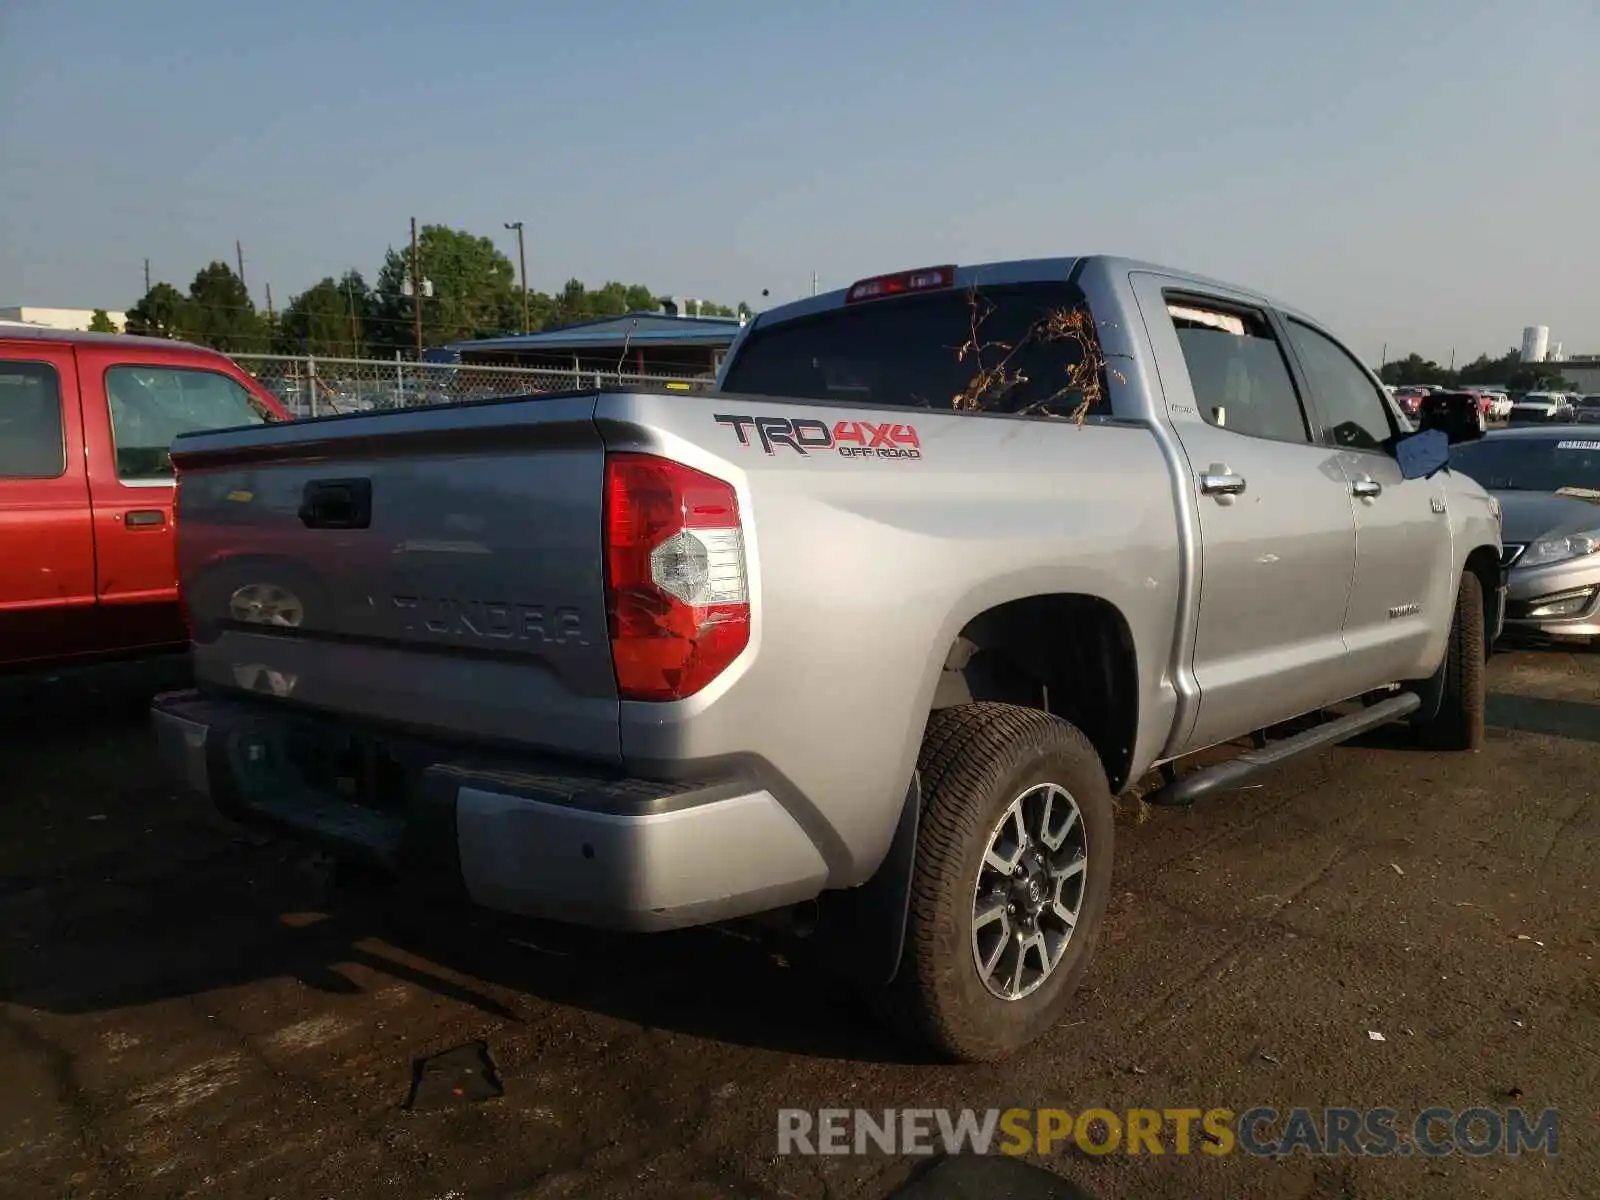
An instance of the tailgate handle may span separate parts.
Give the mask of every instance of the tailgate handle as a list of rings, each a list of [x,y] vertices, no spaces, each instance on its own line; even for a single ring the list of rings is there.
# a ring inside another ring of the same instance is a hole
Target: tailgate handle
[[[371,480],[367,478],[315,480],[306,483],[298,516],[306,528],[338,529],[363,529],[371,526]]]

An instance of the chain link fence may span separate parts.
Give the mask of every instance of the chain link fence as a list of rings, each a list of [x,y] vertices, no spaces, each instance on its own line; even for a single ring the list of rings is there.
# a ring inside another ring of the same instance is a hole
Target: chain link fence
[[[665,388],[689,391],[709,389],[711,378],[674,377],[585,370],[556,371],[525,368],[382,360],[284,356],[238,353],[231,356],[242,368],[253,376],[296,417],[303,417],[540,394],[586,388]]]

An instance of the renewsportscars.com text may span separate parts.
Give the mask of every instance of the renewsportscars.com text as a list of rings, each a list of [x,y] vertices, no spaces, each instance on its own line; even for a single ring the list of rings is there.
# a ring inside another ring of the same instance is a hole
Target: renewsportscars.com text
[[[778,1154],[816,1155],[1051,1154],[1073,1146],[1089,1154],[1130,1154],[1286,1157],[1298,1153],[1316,1156],[1481,1156],[1558,1153],[1559,1114],[1554,1110],[1429,1107],[1408,1118],[1391,1108],[1278,1109],[1260,1105],[1240,1111],[1228,1108],[1064,1109],[783,1109],[777,1114]]]

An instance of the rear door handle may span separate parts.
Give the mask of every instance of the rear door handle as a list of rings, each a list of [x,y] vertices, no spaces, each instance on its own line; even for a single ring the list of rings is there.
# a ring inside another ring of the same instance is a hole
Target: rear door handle
[[[1241,476],[1224,472],[1207,472],[1200,475],[1200,488],[1203,493],[1209,495],[1238,495],[1246,491],[1246,480]]]
[[[129,510],[123,515],[122,519],[125,525],[130,528],[144,527],[148,528],[165,526],[165,513],[160,510]]]
[[[1382,493],[1382,486],[1378,481],[1366,476],[1358,476],[1352,481],[1351,490],[1353,495],[1363,498],[1372,498],[1378,496]]]

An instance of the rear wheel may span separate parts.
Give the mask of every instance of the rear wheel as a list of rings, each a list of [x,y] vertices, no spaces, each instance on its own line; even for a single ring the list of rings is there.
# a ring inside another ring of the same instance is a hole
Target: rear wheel
[[[1003,1058],[1036,1039],[1059,1021],[1090,959],[1109,893],[1113,845],[1112,799],[1100,759],[1078,729],[1042,711],[997,703],[977,703],[936,711],[930,718],[919,761],[923,799],[905,945],[896,979],[876,999],[881,1014],[946,1057],[970,1062]]]
[[[1464,570],[1460,584],[1443,669],[1443,695],[1438,713],[1430,720],[1417,723],[1413,728],[1419,743],[1432,749],[1462,751],[1480,749],[1485,739],[1486,723],[1485,605],[1481,580],[1470,570]]]

